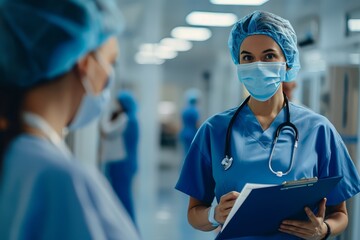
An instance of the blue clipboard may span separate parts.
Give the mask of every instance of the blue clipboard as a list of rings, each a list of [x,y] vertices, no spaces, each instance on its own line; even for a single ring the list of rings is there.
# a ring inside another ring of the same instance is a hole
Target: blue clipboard
[[[268,187],[252,189],[244,201],[224,228],[222,228],[215,240],[223,240],[247,236],[268,235],[279,233],[278,229],[282,221],[286,219],[306,220],[307,216],[304,210],[305,206],[309,207],[314,211],[316,210],[320,201],[330,193],[342,177],[339,176],[319,179],[315,178],[286,182],[282,184]]]

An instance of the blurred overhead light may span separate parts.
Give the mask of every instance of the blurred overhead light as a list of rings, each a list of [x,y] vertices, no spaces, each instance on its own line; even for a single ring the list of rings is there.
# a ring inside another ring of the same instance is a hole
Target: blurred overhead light
[[[145,44],[141,44],[139,48],[139,51],[142,52],[152,52],[156,51],[157,44],[151,43],[143,43]]]
[[[161,59],[175,59],[173,58],[177,57],[178,53],[175,51],[157,51],[155,54],[155,56]]]
[[[160,43],[163,46],[167,46],[171,48],[175,51],[187,51],[191,49],[192,47],[192,43],[189,41],[181,39],[171,38],[165,38],[161,40]]]
[[[237,21],[237,17],[235,14],[229,13],[222,13],[208,12],[204,12],[194,11],[189,14],[186,18],[187,23],[191,25],[210,26],[226,27],[231,26]]]
[[[211,3],[219,5],[249,5],[258,6],[263,4],[267,2],[269,0],[210,0],[211,2]]]
[[[148,64],[159,65],[164,63],[164,60],[162,59],[160,59],[152,55],[148,55],[150,54],[147,52],[139,52],[135,55],[135,59],[136,63],[141,64]]]
[[[174,51],[171,47],[167,46],[164,46],[159,44],[155,44],[155,46],[152,53],[158,58],[163,59],[172,59],[176,57],[178,55],[176,51]]]
[[[144,57],[154,58],[163,59],[172,59],[176,57],[178,55],[176,51],[174,51],[171,47],[157,44],[147,43],[146,44],[142,44],[139,48],[139,56]]]
[[[349,30],[353,32],[357,32],[360,31],[360,19],[349,19],[348,22],[348,26]]]
[[[171,31],[171,35],[175,38],[183,39],[193,41],[204,41],[210,38],[212,34],[210,30],[206,28],[194,27],[176,27]]]

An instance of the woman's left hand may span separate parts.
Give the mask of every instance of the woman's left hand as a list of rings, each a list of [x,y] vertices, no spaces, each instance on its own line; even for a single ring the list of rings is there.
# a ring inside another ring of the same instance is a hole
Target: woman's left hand
[[[325,237],[327,231],[327,227],[324,221],[326,206],[325,207],[326,202],[326,198],[324,198],[319,205],[319,210],[316,216],[307,206],[305,209],[305,211],[309,219],[308,221],[286,220],[284,220],[280,226],[279,231],[305,239],[310,240],[319,240]]]

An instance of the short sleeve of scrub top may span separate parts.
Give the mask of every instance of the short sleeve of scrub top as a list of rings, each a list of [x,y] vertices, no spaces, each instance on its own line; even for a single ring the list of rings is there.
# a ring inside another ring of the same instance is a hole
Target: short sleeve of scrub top
[[[195,136],[187,155],[186,156],[180,177],[175,188],[180,191],[199,200],[207,203],[210,205],[215,195],[214,189],[216,184],[213,175],[212,164],[214,155],[219,155],[219,148],[222,153],[224,145],[223,142],[224,139],[221,133],[222,131],[226,131],[226,127],[230,119],[232,110],[229,111],[215,116],[202,124]],[[217,134],[213,131],[214,127],[218,129],[219,136],[215,136],[212,134]]]

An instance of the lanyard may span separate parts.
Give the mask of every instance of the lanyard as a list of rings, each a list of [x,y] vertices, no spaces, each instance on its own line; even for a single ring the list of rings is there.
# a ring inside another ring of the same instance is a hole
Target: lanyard
[[[29,112],[24,112],[22,116],[25,123],[29,125],[29,126],[37,129],[41,131],[51,143],[59,149],[59,150],[67,157],[65,158],[70,160],[72,158],[72,154],[63,140],[59,135],[43,118],[36,114]]]

